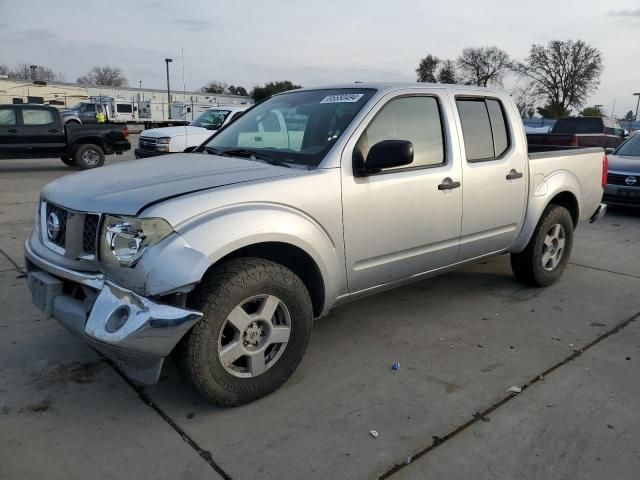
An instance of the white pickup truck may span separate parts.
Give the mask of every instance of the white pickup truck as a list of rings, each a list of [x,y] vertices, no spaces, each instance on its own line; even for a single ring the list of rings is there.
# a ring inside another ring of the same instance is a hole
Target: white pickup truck
[[[198,146],[218,130],[229,123],[251,106],[235,106],[210,108],[203,112],[188,125],[158,128],[141,131],[138,148],[134,150],[136,158],[144,158],[172,153],[184,152]]]
[[[607,209],[601,202],[607,171],[607,159],[601,148],[529,153],[520,115],[509,95],[491,89],[427,84],[355,84],[293,91],[276,95],[252,108],[192,153],[123,163],[59,178],[44,188],[33,233],[25,245],[29,283],[34,303],[115,362],[132,380],[156,383],[165,358],[172,353],[179,369],[209,401],[224,405],[239,405],[266,395],[284,383],[298,365],[307,347],[313,322],[339,304],[491,256],[510,253],[514,276],[529,286],[547,286],[559,279],[570,259],[574,230],[581,221],[596,221]]]

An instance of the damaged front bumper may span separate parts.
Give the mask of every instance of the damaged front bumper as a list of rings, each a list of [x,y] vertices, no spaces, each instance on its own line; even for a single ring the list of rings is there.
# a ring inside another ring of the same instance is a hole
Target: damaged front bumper
[[[28,282],[34,304],[46,314],[55,318],[98,351],[115,362],[125,375],[139,383],[152,384],[158,381],[164,358],[169,355],[179,340],[202,316],[201,312],[159,302],[146,298],[105,279],[102,274],[75,271],[58,266],[34,254],[27,241],[25,252],[28,274]]]

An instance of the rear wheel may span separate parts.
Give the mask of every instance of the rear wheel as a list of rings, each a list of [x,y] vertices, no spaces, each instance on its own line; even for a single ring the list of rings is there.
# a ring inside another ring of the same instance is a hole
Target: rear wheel
[[[190,297],[190,306],[204,312],[204,316],[182,340],[173,355],[179,370],[208,401],[219,405],[240,405],[267,395],[282,385],[293,372],[301,360],[309,341],[313,319],[311,300],[305,285],[293,272],[274,262],[256,258],[241,258],[228,261],[216,268],[196,289]]]
[[[103,165],[105,160],[104,152],[99,146],[92,144],[86,144],[78,146],[74,153],[74,164],[81,169],[85,170],[99,167]]]
[[[543,214],[529,243],[523,252],[511,255],[511,264],[513,272],[517,279],[525,284],[533,286],[548,286],[558,280],[564,271],[569,260],[572,248],[573,234],[573,220],[567,208],[555,205],[549,205]]]

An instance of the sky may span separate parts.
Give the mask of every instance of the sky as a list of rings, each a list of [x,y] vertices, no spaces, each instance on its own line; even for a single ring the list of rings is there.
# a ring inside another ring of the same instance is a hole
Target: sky
[[[415,66],[428,52],[444,59],[455,59],[464,47],[498,46],[516,60],[524,60],[532,44],[544,44],[551,40],[581,39],[601,50],[604,60],[604,70],[598,92],[587,100],[590,105],[602,104],[607,114],[611,115],[614,102],[616,117],[636,108],[635,92],[640,92],[640,2],[621,0],[540,0],[524,2],[520,0],[450,0],[443,2],[396,0],[339,1],[333,0],[237,0],[233,2],[210,0],[185,0],[170,2],[158,0],[86,0],[82,2],[67,0],[0,0],[0,63],[12,66],[21,63],[45,65],[63,73],[67,81],[73,81],[93,66],[109,64],[121,67],[130,85],[164,89],[166,85],[164,57],[174,58],[171,68],[172,88],[183,89],[183,65],[186,90],[196,90],[212,79],[247,88],[273,80],[289,80],[305,86],[362,81],[415,81]],[[507,80],[504,87],[509,88],[513,80]]]

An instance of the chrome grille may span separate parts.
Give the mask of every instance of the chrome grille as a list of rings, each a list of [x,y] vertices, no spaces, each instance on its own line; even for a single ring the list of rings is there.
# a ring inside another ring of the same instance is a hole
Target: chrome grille
[[[156,147],[157,141],[157,139],[145,137],[140,137],[139,144],[139,148],[143,150],[154,151]]]
[[[66,240],[66,226],[67,222],[68,214],[67,210],[61,208],[53,204],[47,203],[46,207],[45,226],[46,226],[51,214],[55,215],[59,222],[59,230],[57,234],[54,238],[49,237],[48,240],[55,245],[62,248],[65,248]],[[47,230],[45,227],[45,233]]]
[[[83,239],[83,252],[91,255],[95,255],[96,251],[96,242],[98,233],[99,221],[99,215],[91,214],[86,214],[84,222]]]
[[[96,252],[97,238],[99,234],[100,214],[80,212],[64,208],[45,201],[41,211],[45,217],[41,220],[42,230],[42,239],[49,248],[66,257],[74,259],[84,259],[91,260],[95,258]],[[55,214],[59,227],[57,234],[52,234],[47,223],[48,219],[52,222],[51,214]]]
[[[607,179],[607,183],[611,185],[618,185],[632,187],[640,187],[640,174],[628,174],[608,173]],[[636,179],[635,183],[629,184],[625,181],[630,177],[634,178]]]

